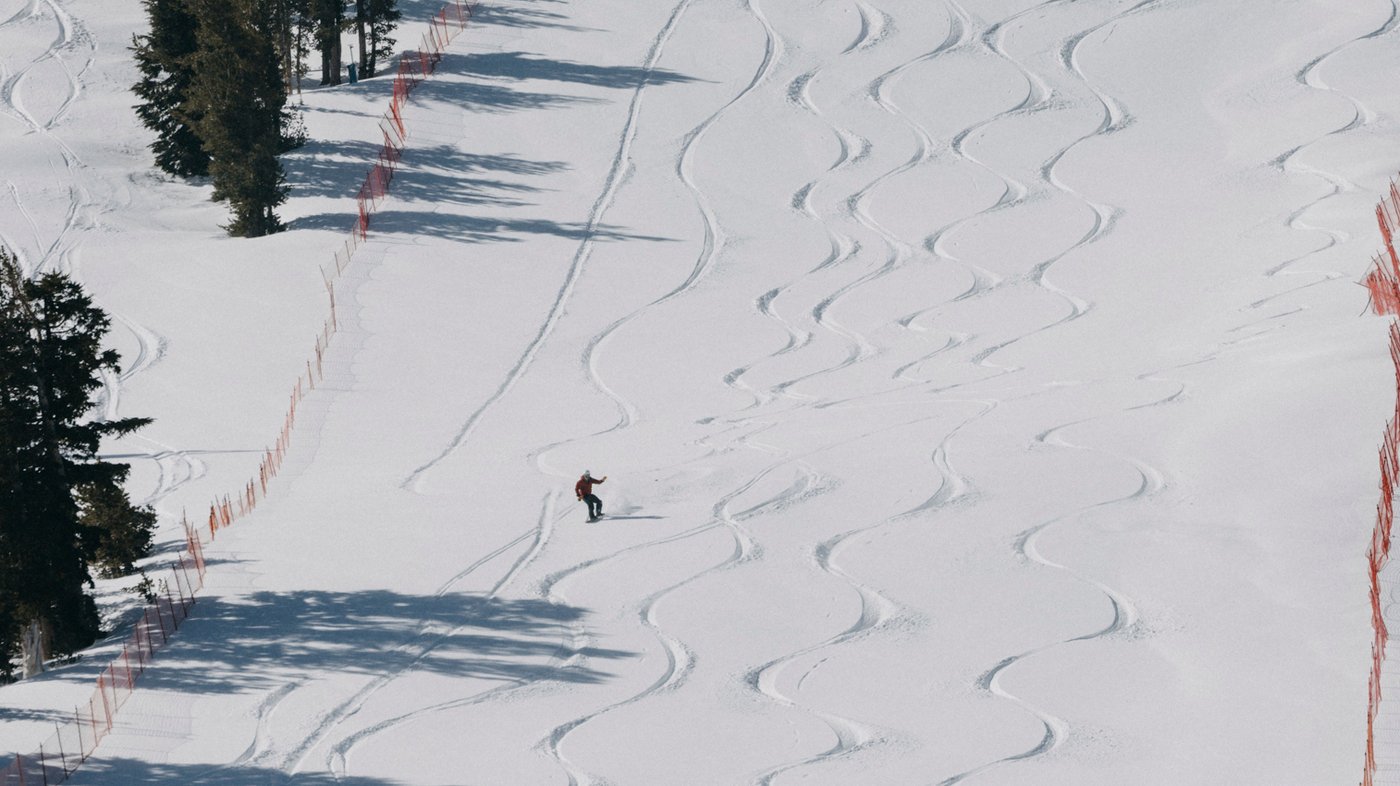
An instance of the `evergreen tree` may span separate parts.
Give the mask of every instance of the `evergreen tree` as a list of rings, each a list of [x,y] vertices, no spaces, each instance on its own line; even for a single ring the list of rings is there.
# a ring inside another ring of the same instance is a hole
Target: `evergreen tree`
[[[96,547],[85,544],[76,491],[82,487],[111,489],[124,479],[128,467],[99,460],[97,453],[102,438],[126,434],[150,422],[137,417],[108,422],[84,419],[93,407],[103,371],[117,369],[117,352],[101,348],[111,323],[72,280],[56,273],[25,280],[14,258],[0,248],[0,464],[0,636],[0,676],[9,677],[11,659],[23,628],[39,620],[51,653],[70,653],[90,643],[99,630],[95,604],[84,588],[91,585],[89,560]],[[141,526],[141,511],[132,511],[127,522]]]
[[[340,69],[341,55],[341,34],[346,28],[345,0],[308,0],[307,13],[313,25],[313,36],[316,47],[321,56],[321,85],[337,85],[341,83]]]
[[[373,75],[367,70],[368,54],[367,44],[369,20],[367,4],[366,0],[354,0],[355,18],[354,22],[358,43],[360,78],[367,78]]]
[[[113,578],[130,574],[136,571],[136,561],[150,553],[157,516],[150,506],[137,507],[132,504],[125,490],[119,482],[109,483],[93,482],[77,488],[81,540],[84,548],[84,556],[102,578]],[[127,468],[122,466],[121,479],[125,478]]]
[[[259,21],[255,24],[272,42],[277,55],[282,92],[289,97],[304,68],[301,62],[307,52],[300,35],[300,20],[304,18],[308,0],[254,0],[253,18]],[[307,137],[304,121],[300,113],[284,100],[280,123],[282,139],[279,154],[305,145]]]
[[[298,62],[295,57],[297,20],[300,10],[304,10],[306,0],[267,0],[266,12],[278,56],[282,83],[284,92],[289,94],[293,91]]]
[[[199,112],[188,104],[190,87],[193,77],[192,56],[196,50],[197,18],[190,12],[185,0],[143,0],[150,26],[150,34],[143,36],[133,36],[131,47],[141,79],[132,87],[140,102],[135,107],[138,116],[144,125],[157,135],[151,146],[157,166],[164,171],[182,177],[207,175],[209,158],[194,130]]]
[[[225,227],[230,235],[252,237],[278,232],[283,226],[273,210],[285,200],[288,190],[278,156],[284,149],[285,98],[271,24],[259,0],[187,0],[201,21],[198,37],[198,49],[193,58],[196,76],[190,94],[202,113],[194,126],[212,160],[209,169],[214,187],[214,199],[229,202],[233,220]]]
[[[306,63],[311,51],[314,40],[315,25],[309,13],[310,0],[298,0],[299,4],[295,32],[293,40],[293,58],[295,62],[296,91],[300,93],[301,80],[306,74],[308,70]]]
[[[392,58],[395,39],[390,37],[401,15],[397,7],[397,0],[356,0],[357,22],[361,51],[360,66],[363,76],[367,78],[376,75],[380,60],[387,61]]]

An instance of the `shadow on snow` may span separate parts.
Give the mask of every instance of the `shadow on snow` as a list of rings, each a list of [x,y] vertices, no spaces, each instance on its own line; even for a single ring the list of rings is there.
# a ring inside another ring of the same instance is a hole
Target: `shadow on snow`
[[[574,32],[588,31],[593,29],[566,23],[570,15],[540,8],[528,8],[520,4],[504,6],[494,3],[480,3],[468,24],[469,28],[475,26],[493,26],[513,28],[550,28]],[[559,3],[563,0],[535,0],[541,2]],[[429,6],[438,0],[425,0]],[[412,3],[420,0],[407,0]]]
[[[301,786],[396,786],[403,781],[351,775],[337,775],[330,772],[297,772],[293,774],[280,769],[248,765],[218,765],[210,763],[160,763],[120,757],[105,758],[99,754],[82,765],[68,782],[77,786],[88,784],[182,784],[205,786],[247,786],[251,784],[278,784],[295,783]]]
[[[370,232],[382,235],[422,235],[472,243],[499,242],[519,242],[532,235],[549,235],[574,240],[592,239],[601,241],[614,240],[672,241],[672,238],[631,233],[613,225],[601,225],[590,228],[586,223],[556,221],[544,219],[524,219],[460,215],[419,210],[381,210],[370,218]],[[292,229],[348,229],[352,219],[347,213],[329,213],[302,217],[288,222]]]
[[[540,57],[517,52],[489,52],[472,54],[445,53],[437,71],[475,77],[502,79],[552,81],[590,85],[616,89],[633,89],[643,85],[659,85],[694,82],[695,78],[671,70],[659,68],[648,69],[630,65],[595,65]],[[461,83],[450,82],[442,85],[455,91]],[[435,81],[429,80],[422,88],[433,86]]]
[[[241,598],[201,598],[167,651],[159,654],[154,667],[137,684],[141,690],[169,690],[198,693],[222,693],[266,689],[286,683],[294,671],[361,675],[366,680],[413,670],[437,674],[523,683],[546,680],[573,683],[598,683],[611,675],[587,666],[561,667],[558,663],[571,627],[585,618],[584,609],[532,599],[498,599],[462,594],[419,596],[377,590],[344,593],[322,591],[260,592]],[[632,657],[633,652],[589,647],[580,653],[597,662]]]
[[[506,177],[523,178],[541,176],[566,169],[564,163],[532,161],[508,155],[481,155],[468,153],[448,144],[429,147],[411,147],[405,152],[404,170],[415,164],[410,171],[399,170],[390,189],[391,198],[466,205],[487,204],[522,204],[515,195],[531,193],[541,189]],[[291,197],[326,197],[337,198],[355,195],[380,151],[380,146],[369,142],[343,141],[314,144],[284,156],[283,162],[292,191]]]
[[[490,2],[479,2],[468,23],[468,28],[490,26],[524,29],[529,28],[549,28],[570,31],[585,31],[591,29],[568,24],[569,14],[545,9],[545,4],[562,4],[563,0],[534,0],[529,4],[518,2],[505,6]],[[397,6],[403,15],[400,24],[411,29],[416,29],[416,23],[424,22],[443,8],[443,0],[399,0]],[[401,43],[409,48],[417,44],[416,39],[400,30]],[[448,10],[448,18],[455,23],[455,11]]]

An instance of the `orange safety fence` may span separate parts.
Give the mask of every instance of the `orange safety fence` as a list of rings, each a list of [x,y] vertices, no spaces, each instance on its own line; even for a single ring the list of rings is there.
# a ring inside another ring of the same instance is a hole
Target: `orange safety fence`
[[[89,701],[75,708],[71,718],[61,723],[55,721],[55,730],[35,753],[15,756],[0,773],[0,783],[4,786],[35,786],[62,783],[91,755],[100,741],[112,730],[116,712],[134,691],[136,681],[189,614],[197,592],[203,585],[205,566],[202,548],[197,531],[184,521],[188,551],[172,563],[169,577],[158,581],[153,600],[145,609],[121,648],[121,653],[97,677],[95,690]]]
[[[1389,329],[1389,352],[1396,375],[1396,409],[1386,426],[1379,454],[1380,481],[1376,520],[1367,554],[1372,631],[1371,662],[1367,695],[1368,701],[1362,786],[1374,786],[1377,775],[1377,721],[1382,699],[1382,676],[1389,634],[1385,616],[1381,574],[1389,561],[1395,510],[1395,494],[1400,481],[1400,321],[1392,320]],[[1395,230],[1400,227],[1400,188],[1392,181],[1387,195],[1376,206],[1376,216],[1385,250],[1373,258],[1373,265],[1361,282],[1369,290],[1371,308],[1379,315],[1400,315],[1400,258],[1394,246]]]
[[[402,108],[414,89],[434,72],[447,46],[466,25],[476,8],[476,1],[450,0],[432,18],[418,50],[402,53],[394,80],[390,105],[378,122],[383,138],[382,148],[356,195],[358,215],[344,244],[333,254],[333,269],[320,268],[329,299],[329,314],[314,343],[312,355],[290,391],[288,409],[276,440],[264,453],[255,476],[236,493],[223,495],[210,505],[206,539],[213,540],[220,529],[251,513],[266,496],[288,453],[299,405],[324,377],[324,357],[339,327],[335,286],[361,244],[367,239],[369,217],[386,197],[408,137]],[[185,550],[171,566],[171,578],[158,581],[159,589],[115,660],[99,675],[92,699],[75,709],[73,719],[57,725],[53,734],[33,754],[17,755],[0,769],[0,786],[46,786],[62,783],[92,754],[100,740],[112,730],[115,713],[134,689],[136,680],[188,615],[197,591],[203,588],[206,569],[203,551],[206,534],[182,516],[186,537]]]
[[[1395,249],[1394,238],[1396,230],[1400,228],[1400,188],[1392,181],[1387,196],[1379,201],[1376,208],[1377,221],[1385,247],[1384,252],[1373,257],[1373,266],[1363,279],[1363,284],[1369,290],[1372,308],[1379,315],[1400,315],[1400,256]]]

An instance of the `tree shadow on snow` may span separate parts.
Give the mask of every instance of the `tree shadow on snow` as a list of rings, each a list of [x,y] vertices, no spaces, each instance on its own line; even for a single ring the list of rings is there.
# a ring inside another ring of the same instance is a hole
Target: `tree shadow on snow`
[[[519,242],[533,235],[549,235],[574,240],[632,240],[670,242],[673,238],[629,233],[616,226],[604,225],[589,228],[586,223],[556,221],[541,219],[524,219],[460,215],[422,210],[381,210],[370,217],[370,232],[385,235],[422,235],[469,243],[498,243]],[[293,229],[347,229],[353,217],[344,213],[329,213],[302,217],[288,223]]]
[[[88,784],[171,784],[207,786],[248,786],[252,784],[279,784],[294,783],[300,786],[396,786],[403,781],[350,775],[336,775],[327,771],[298,772],[294,775],[282,770],[245,764],[225,765],[210,763],[160,763],[120,757],[103,757],[100,748],[96,755],[80,766],[68,782],[77,786]]]
[[[567,23],[568,14],[546,9],[545,4],[559,5],[563,0],[533,0],[529,3],[517,2],[504,6],[494,2],[479,2],[467,25],[469,30],[474,27],[493,26],[521,29],[538,28],[549,28],[570,31],[584,31],[589,29]],[[397,7],[403,14],[400,24],[399,45],[412,48],[417,42],[416,36],[402,31],[406,29],[417,29],[416,23],[424,22],[443,8],[443,0],[399,0]],[[448,19],[455,23],[455,11],[449,10]]]
[[[566,23],[570,16],[541,7],[526,7],[522,4],[503,6],[499,4],[482,2],[478,5],[468,24],[468,28],[475,26],[492,26],[514,28],[548,28],[576,32],[588,31],[593,29]],[[544,2],[559,4],[563,0],[535,0],[535,5]],[[438,0],[407,0],[411,2],[426,2],[430,4]]]
[[[509,155],[482,155],[469,153],[449,144],[427,147],[410,147],[405,154],[404,168],[396,176],[390,190],[392,197],[398,199],[469,205],[484,204],[521,204],[517,196],[541,190],[517,179],[543,176],[566,168],[562,162],[529,160]],[[352,197],[363,182],[381,147],[369,142],[344,141],[311,145],[282,159],[294,197]],[[347,226],[353,218],[345,213]]]
[[[630,65],[596,65],[547,58],[516,52],[488,52],[471,54],[445,53],[437,70],[472,76],[498,79],[539,80],[584,84],[617,89],[633,89],[642,85],[663,85],[698,81],[693,77],[663,68],[648,69]],[[444,83],[443,88],[455,90],[459,83]],[[432,87],[435,83],[430,79],[422,88]]]
[[[23,721],[59,723],[67,722],[73,718],[72,710],[32,709],[0,706],[0,723]],[[0,753],[0,764],[6,759],[6,753]]]
[[[436,69],[434,77],[418,84],[412,94],[411,101],[434,100],[461,106],[471,111],[494,113],[552,108],[566,105],[595,103],[600,100],[593,97],[523,90],[505,81],[530,79],[591,84],[614,88],[634,87],[642,83],[646,70],[632,66],[591,66],[512,53],[497,53],[466,55],[446,53]],[[325,89],[350,90],[360,93],[386,108],[392,94],[393,74],[386,72],[352,86],[347,84]],[[646,81],[657,84],[693,80],[678,73],[655,69]],[[308,113],[363,114],[353,110],[307,107]]]
[[[521,90],[511,85],[461,79],[442,79],[440,66],[439,76],[422,83],[413,91],[413,101],[432,100],[457,105],[474,112],[487,112],[496,113],[553,108],[573,104],[595,104],[599,99],[583,96],[573,96],[554,93]],[[458,76],[474,76],[469,73],[459,73]]]
[[[234,599],[201,598],[167,651],[158,655],[154,668],[139,681],[140,689],[215,693],[267,688],[285,683],[289,672],[302,671],[361,675],[366,680],[411,670],[446,675],[523,683],[544,680],[574,683],[598,683],[611,675],[589,666],[559,666],[570,629],[586,617],[582,608],[528,599],[505,600],[465,594],[418,596],[378,590],[345,593],[320,591],[262,592]],[[633,652],[589,647],[580,653],[595,662],[632,657]]]

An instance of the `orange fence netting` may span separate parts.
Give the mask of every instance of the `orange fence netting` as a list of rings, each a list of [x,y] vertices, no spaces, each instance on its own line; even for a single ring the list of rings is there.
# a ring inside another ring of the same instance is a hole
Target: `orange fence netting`
[[[1389,353],[1398,378],[1396,409],[1386,426],[1379,454],[1380,481],[1376,520],[1367,554],[1372,629],[1371,662],[1367,696],[1368,700],[1365,749],[1362,784],[1368,786],[1375,784],[1377,775],[1376,735],[1378,715],[1382,698],[1382,676],[1388,640],[1388,629],[1384,614],[1381,574],[1389,560],[1394,518],[1395,493],[1400,476],[1400,396],[1400,322],[1392,320],[1389,329]],[[1400,315],[1400,258],[1394,246],[1395,230],[1400,227],[1400,190],[1393,181],[1387,195],[1377,203],[1376,216],[1384,247],[1384,251],[1373,258],[1373,265],[1361,282],[1369,290],[1371,308],[1379,315]]]

